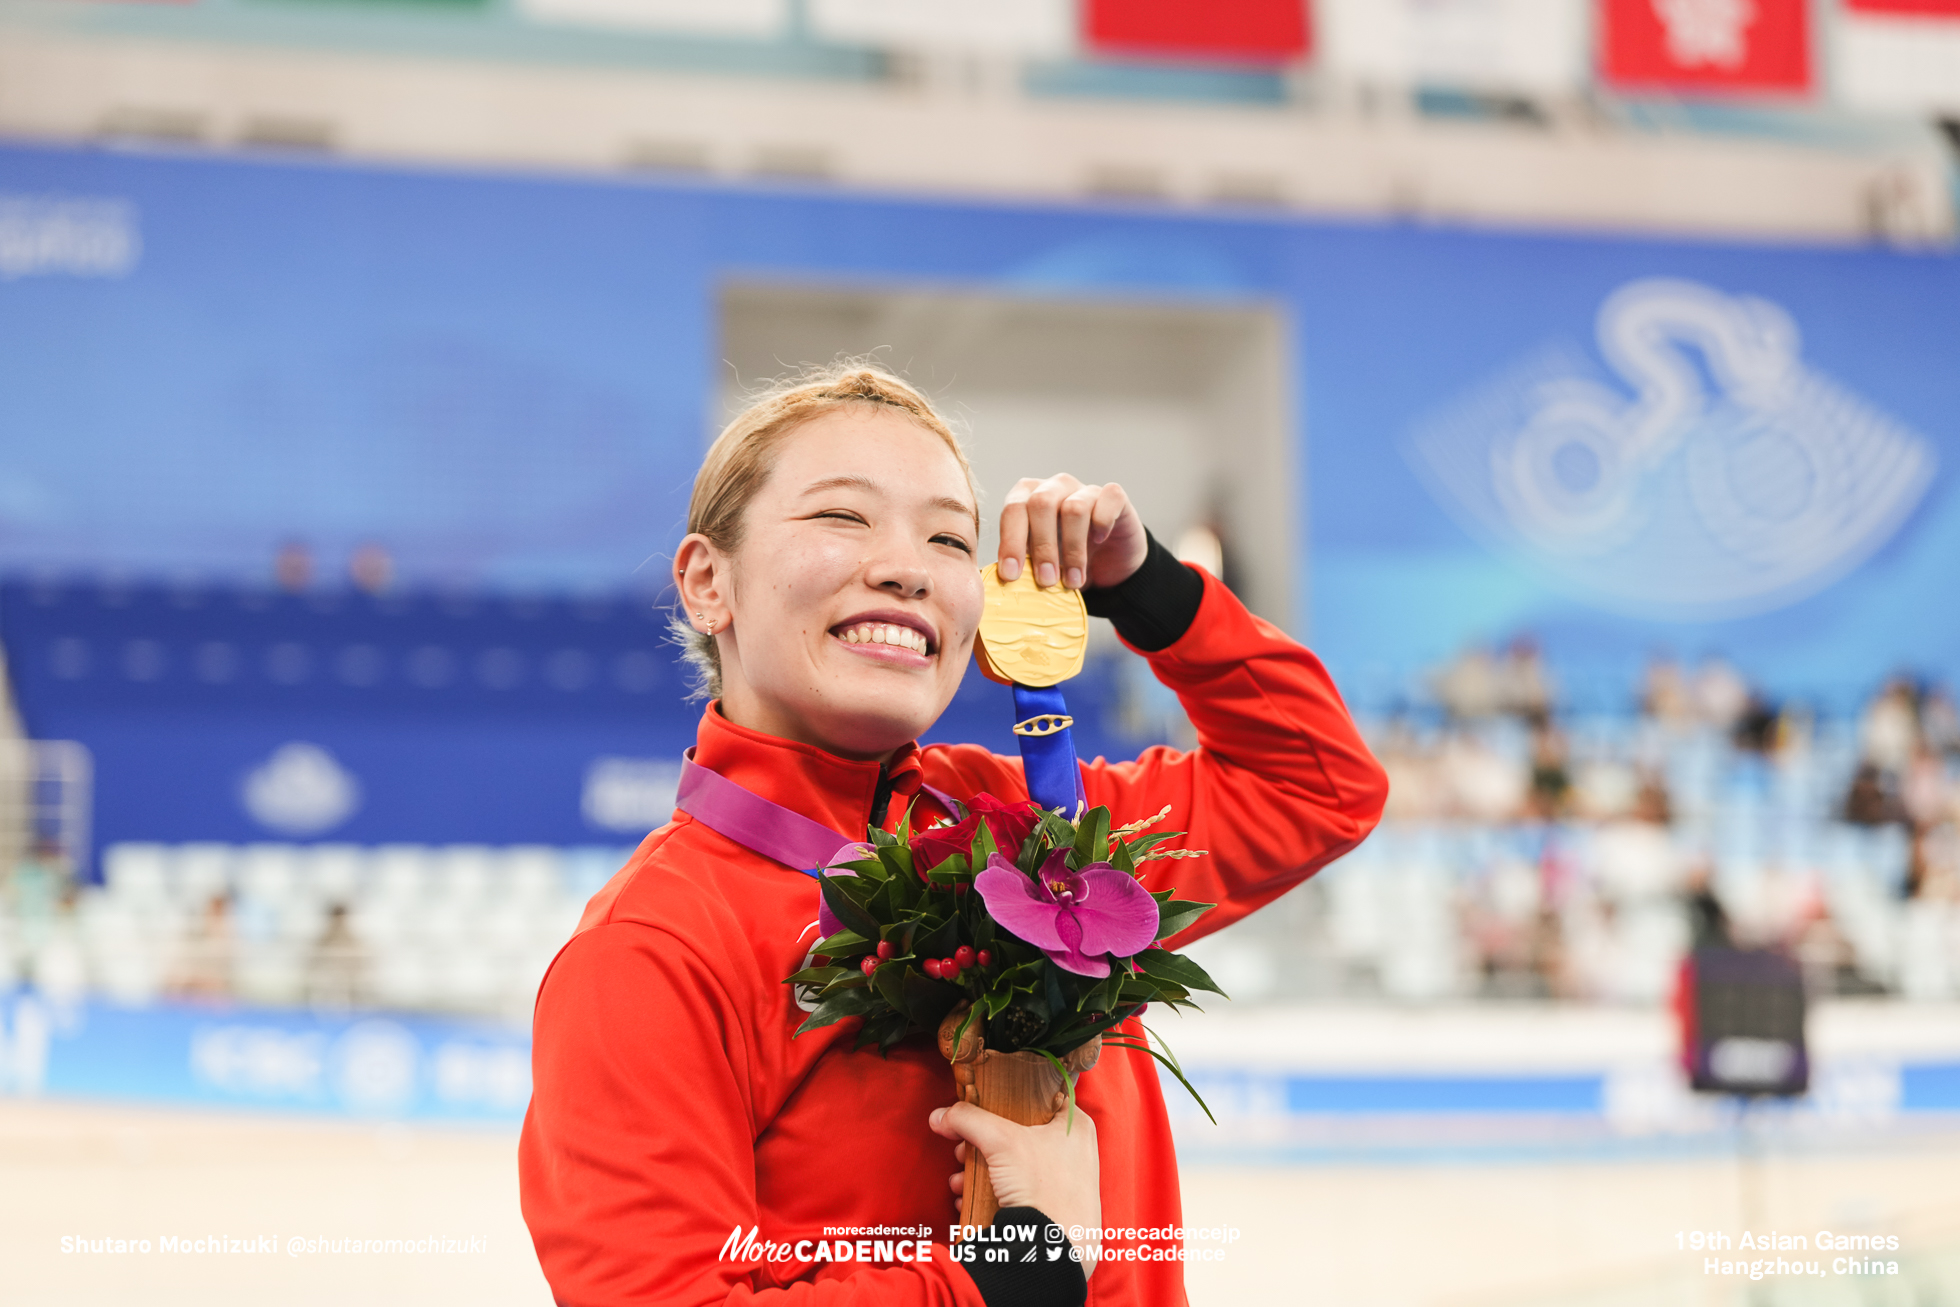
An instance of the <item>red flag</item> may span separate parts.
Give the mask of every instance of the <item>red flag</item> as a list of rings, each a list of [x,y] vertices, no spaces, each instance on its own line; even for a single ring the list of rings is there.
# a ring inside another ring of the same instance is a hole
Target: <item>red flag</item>
[[[1084,15],[1087,45],[1100,54],[1202,59],[1263,63],[1289,63],[1303,58],[1310,49],[1310,31],[1305,0],[1214,0],[1200,5],[1189,0],[1085,0]]]
[[[1960,0],[1846,0],[1847,9],[1857,12],[1896,15],[1906,15],[1960,18]]]
[[[1812,87],[1807,0],[1601,0],[1602,77],[1616,88],[1788,93],[1808,92]]]

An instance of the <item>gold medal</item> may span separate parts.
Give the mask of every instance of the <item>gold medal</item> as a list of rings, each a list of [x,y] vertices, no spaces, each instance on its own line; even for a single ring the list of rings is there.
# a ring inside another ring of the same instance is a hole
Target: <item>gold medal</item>
[[[1084,665],[1088,634],[1086,606],[1079,591],[1058,585],[1044,590],[1034,583],[1032,566],[1024,565],[1018,580],[1001,582],[996,565],[990,564],[982,570],[985,605],[973,651],[982,673],[995,682],[1039,688],[1053,686],[1077,674]]]

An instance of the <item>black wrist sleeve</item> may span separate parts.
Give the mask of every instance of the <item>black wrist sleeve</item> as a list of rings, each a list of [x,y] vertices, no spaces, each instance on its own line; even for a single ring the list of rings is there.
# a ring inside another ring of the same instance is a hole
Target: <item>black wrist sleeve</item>
[[[954,1256],[970,1275],[989,1307],[1082,1307],[1087,1298],[1087,1278],[1061,1228],[1034,1207],[1013,1207],[1001,1209],[979,1239],[954,1245]]]
[[[1186,633],[1197,615],[1204,593],[1204,583],[1200,574],[1182,563],[1153,536],[1149,536],[1149,548],[1145,561],[1127,580],[1109,588],[1088,588],[1082,592],[1089,614],[1110,619],[1120,635],[1135,648],[1151,653],[1169,646]]]

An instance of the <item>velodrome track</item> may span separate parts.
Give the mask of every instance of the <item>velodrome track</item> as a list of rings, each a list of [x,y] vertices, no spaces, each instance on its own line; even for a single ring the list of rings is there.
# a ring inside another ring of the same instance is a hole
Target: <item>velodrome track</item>
[[[1236,1094],[1230,1062],[1262,1075],[1500,1064],[1530,1070],[1638,1054],[1653,1038],[1654,1014],[1345,1012],[1283,1013],[1200,1016],[1168,1031],[1225,1121],[1216,1129],[1178,1108],[1187,1227],[1237,1229],[1221,1260],[1192,1262],[1187,1281],[1196,1307],[1265,1302],[1454,1307],[1918,1307],[1960,1304],[1960,1113],[1789,1114],[1741,1136],[1730,1122],[1633,1131],[1527,1114],[1369,1116],[1357,1113],[1261,1120],[1257,1095]],[[545,1304],[550,1300],[517,1210],[513,1128],[385,1124],[292,1115],[0,1097],[0,1259],[9,1307],[341,1307],[348,1304]],[[1762,1283],[1702,1273],[1703,1255],[1676,1248],[1677,1231],[1830,1229],[1898,1235],[1901,1275]],[[1812,1042],[1843,1057],[1892,1045],[1903,1057],[1937,1057],[1960,1033],[1953,1009],[1820,1011]],[[213,1235],[276,1241],[274,1252],[63,1253],[63,1237],[192,1240]],[[289,1253],[294,1238],[457,1240],[454,1252]],[[1738,1142],[1759,1160],[1740,1163]]]

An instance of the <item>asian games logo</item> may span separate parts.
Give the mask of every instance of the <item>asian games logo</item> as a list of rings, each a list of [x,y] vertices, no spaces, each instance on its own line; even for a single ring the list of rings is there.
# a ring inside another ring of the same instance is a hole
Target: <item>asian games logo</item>
[[[1440,501],[1485,540],[1522,555],[1582,598],[1632,615],[1677,620],[1720,620],[1771,610],[1821,590],[1868,558],[1898,530],[1929,486],[1937,460],[1931,442],[1803,361],[1795,319],[1777,304],[1677,279],[1646,279],[1623,285],[1601,303],[1594,330],[1603,370],[1589,353],[1567,344],[1549,345],[1458,400],[1409,434],[1410,460]]]
[[[1653,10],[1663,26],[1669,55],[1680,66],[1690,68],[1706,65],[1735,69],[1744,63],[1748,52],[1746,32],[1757,16],[1754,0],[1653,0]]]

